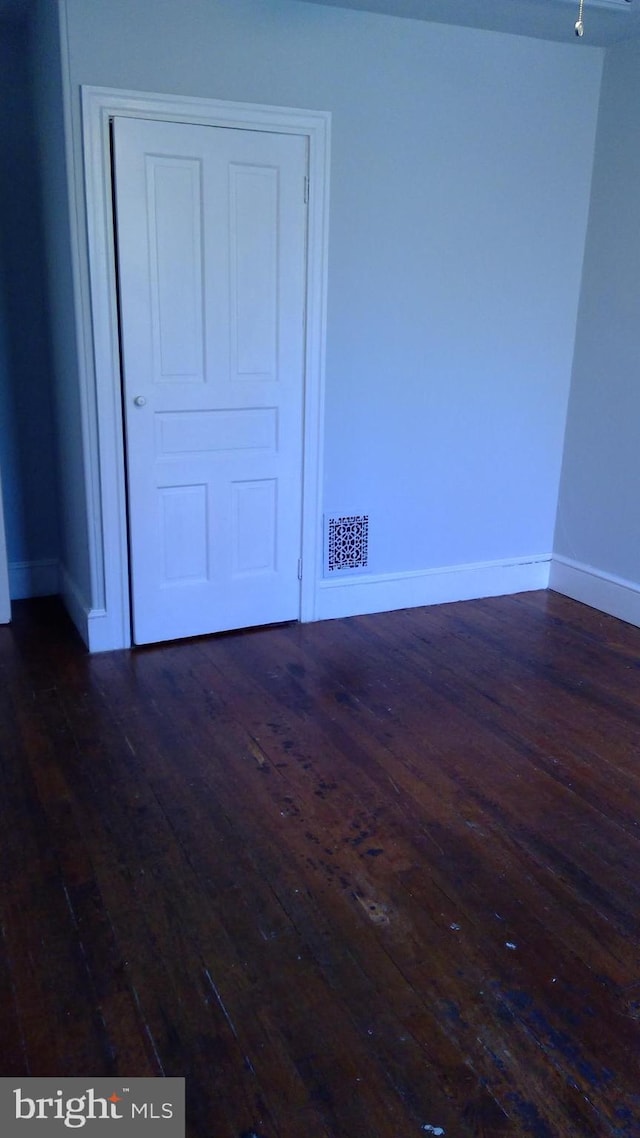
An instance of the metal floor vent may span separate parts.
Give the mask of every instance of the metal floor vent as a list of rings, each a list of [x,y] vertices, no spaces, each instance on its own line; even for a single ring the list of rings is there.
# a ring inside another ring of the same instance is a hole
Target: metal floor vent
[[[328,538],[327,569],[329,573],[338,570],[363,568],[368,566],[368,530],[369,520],[368,515],[351,515],[353,516],[332,517],[328,518]]]

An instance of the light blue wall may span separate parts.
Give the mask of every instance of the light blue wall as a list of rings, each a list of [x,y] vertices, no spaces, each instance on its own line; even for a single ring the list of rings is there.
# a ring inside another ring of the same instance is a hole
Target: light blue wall
[[[640,41],[609,49],[604,69],[590,212],[555,544],[557,554],[640,585]]]
[[[50,319],[53,372],[52,388],[58,439],[58,474],[60,498],[60,559],[62,568],[81,597],[91,603],[92,583],[89,553],[90,537],[86,493],[83,413],[79,377],[66,162],[65,112],[57,0],[33,0],[32,77],[38,128],[37,146],[41,171],[42,197],[45,232],[46,283]]]
[[[330,110],[333,120],[326,422],[326,509],[333,512],[367,511],[370,516],[370,569],[372,573],[492,560],[551,551],[590,184],[602,57],[600,50],[276,0],[67,0],[69,62],[77,147],[80,139],[80,83]]]
[[[42,223],[35,144],[35,132],[30,90],[26,30],[21,26],[0,22],[0,443],[0,463],[3,478],[9,563],[26,563],[30,567],[18,576],[26,579],[39,563],[57,559],[56,469],[52,423],[51,377],[42,241]]]

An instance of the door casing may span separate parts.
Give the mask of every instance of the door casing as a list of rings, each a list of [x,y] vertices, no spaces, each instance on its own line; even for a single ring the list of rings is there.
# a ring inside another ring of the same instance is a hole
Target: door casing
[[[306,329],[304,399],[302,563],[299,619],[306,622],[316,618],[317,583],[322,571],[322,474],[329,192],[330,113],[91,87],[82,87],[84,178],[87,211],[88,273],[86,295],[81,297],[82,336],[85,344],[93,342],[93,370],[86,365],[81,376],[85,406],[95,411],[84,419],[95,424],[85,440],[89,526],[96,539],[89,543],[94,594],[86,635],[90,651],[130,647],[131,631],[124,449],[111,174],[110,121],[113,115],[305,135],[309,144],[309,197],[306,281]]]

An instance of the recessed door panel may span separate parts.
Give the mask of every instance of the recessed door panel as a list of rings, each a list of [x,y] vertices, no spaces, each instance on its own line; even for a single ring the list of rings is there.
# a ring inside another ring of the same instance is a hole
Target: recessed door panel
[[[279,171],[272,167],[234,166],[230,167],[231,255],[231,291],[232,367],[239,379],[247,376],[277,379],[278,288],[278,207]]]
[[[208,546],[207,485],[163,487],[159,488],[160,521],[161,531],[160,539],[163,553],[164,584],[181,584],[185,582],[206,581],[208,577]]]
[[[153,326],[154,368],[157,380],[203,382],[205,371],[203,327],[204,285],[202,231],[202,163],[196,159],[164,159],[151,155],[146,158],[150,297]]]
[[[276,573],[277,530],[277,481],[271,478],[258,481],[237,482],[232,485],[233,572],[234,576],[261,573]]]
[[[163,412],[156,414],[157,452],[159,456],[171,457],[178,454],[257,450],[275,452],[277,444],[277,408],[251,408],[247,409],[174,412]]]

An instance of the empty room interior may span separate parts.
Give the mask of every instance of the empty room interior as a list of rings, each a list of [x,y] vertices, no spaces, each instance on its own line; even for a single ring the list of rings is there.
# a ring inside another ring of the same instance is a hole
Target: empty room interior
[[[116,0],[0,0],[0,989],[0,1081],[108,1079],[118,1103],[135,1077],[184,1079],[188,1138],[472,1138],[640,1138],[640,497],[640,0]]]

